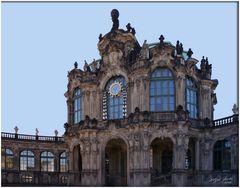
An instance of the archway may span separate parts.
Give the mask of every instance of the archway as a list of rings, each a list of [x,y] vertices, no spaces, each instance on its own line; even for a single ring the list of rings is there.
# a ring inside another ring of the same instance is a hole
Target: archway
[[[150,164],[151,172],[151,184],[154,185],[167,185],[171,184],[171,173],[173,166],[173,143],[171,139],[169,138],[159,139],[161,138],[157,138],[152,141],[151,146],[150,152],[151,158]]]
[[[81,151],[80,149],[80,145],[78,145],[74,147],[73,150],[73,161],[72,166],[73,164],[74,177],[75,183],[79,184],[81,181],[82,164],[82,159],[80,151]]]
[[[106,186],[126,186],[127,184],[127,146],[125,142],[121,139],[111,139],[107,144],[105,150],[105,182]]]

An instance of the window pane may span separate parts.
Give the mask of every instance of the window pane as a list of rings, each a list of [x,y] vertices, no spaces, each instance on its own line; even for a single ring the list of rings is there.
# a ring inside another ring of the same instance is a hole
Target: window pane
[[[172,72],[167,69],[156,69],[152,74],[150,84],[150,110],[153,111],[173,111],[174,109],[174,81],[172,77]],[[153,87],[155,84],[156,88]],[[156,99],[159,97],[161,99]],[[155,100],[151,99],[154,98],[155,98]],[[153,104],[154,106],[154,107],[152,106]]]

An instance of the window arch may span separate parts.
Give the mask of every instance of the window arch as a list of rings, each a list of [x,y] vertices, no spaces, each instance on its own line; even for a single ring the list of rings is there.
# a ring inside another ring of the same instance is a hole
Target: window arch
[[[213,155],[213,162],[214,170],[230,170],[231,168],[231,142],[225,139],[224,140],[220,140],[218,141],[214,144]]]
[[[169,69],[165,68],[158,68],[152,72],[150,82],[150,95],[149,93],[150,99],[150,111],[154,112],[173,111],[174,111],[175,101],[175,92],[174,81],[172,73]]]
[[[20,155],[20,170],[26,170],[33,169],[35,165],[34,164],[34,155],[32,151],[28,150],[25,150],[21,152]]]
[[[73,97],[73,112],[74,112],[73,116],[73,120],[74,124],[76,124],[80,122],[82,118],[82,98],[81,91],[78,87],[74,92]]]
[[[60,155],[60,161],[59,165],[60,163],[60,169],[59,167],[60,171],[61,172],[67,172],[68,170],[68,164],[66,152],[62,152]]]
[[[46,171],[53,172],[54,170],[54,156],[51,152],[45,151],[41,153],[41,171]]]
[[[198,116],[198,104],[197,100],[198,102],[197,95],[198,95],[197,91],[197,87],[195,83],[192,79],[188,78],[186,80],[186,90],[185,94],[186,108],[189,112],[189,117],[192,118],[196,119]]]
[[[126,90],[126,82],[124,77],[122,76],[116,76],[109,80],[105,87],[105,89],[103,95],[103,119],[120,119],[126,117],[127,112],[126,99],[127,95]]]
[[[1,151],[2,152],[1,157],[2,157],[1,160],[1,168],[4,169],[12,169],[13,167],[13,163],[14,159],[13,152],[11,149],[7,148],[2,148]]]

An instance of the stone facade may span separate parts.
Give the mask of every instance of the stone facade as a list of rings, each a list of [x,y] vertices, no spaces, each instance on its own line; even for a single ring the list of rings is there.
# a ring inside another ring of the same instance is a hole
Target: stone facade
[[[68,73],[68,89],[65,95],[67,99],[68,113],[68,120],[65,125],[64,142],[54,141],[47,143],[34,140],[35,145],[28,141],[14,138],[7,138],[2,134],[2,147],[11,147],[14,152],[14,170],[17,177],[22,173],[19,169],[19,159],[17,155],[22,148],[28,148],[36,151],[36,157],[43,150],[52,150],[56,157],[61,150],[67,151],[69,170],[64,173],[67,177],[66,185],[89,186],[169,186],[223,186],[238,185],[238,113],[226,118],[213,121],[214,106],[216,102],[216,95],[214,91],[218,84],[217,80],[211,79],[211,66],[204,58],[199,69],[197,66],[198,60],[191,57],[191,51],[185,52],[178,45],[174,46],[169,42],[164,41],[164,37],[160,36],[160,42],[149,44],[145,41],[142,46],[138,43],[133,28],[126,30],[118,29],[118,20],[111,31],[99,39],[98,48],[102,59],[94,61],[89,65],[85,63],[84,70],[79,69],[76,62],[75,68]],[[158,111],[150,109],[150,86],[152,73],[157,69],[169,69],[173,76],[174,90],[174,110]],[[126,94],[122,104],[121,118],[109,118],[110,109],[108,102],[109,91],[105,88],[110,79],[121,76],[125,79],[126,85],[121,86]],[[214,166],[214,148],[216,141],[227,140],[231,143],[230,156],[230,168],[216,170]],[[192,78],[197,86],[197,117],[193,118],[188,113],[186,101],[186,78]],[[76,117],[74,93],[78,87],[81,91],[81,113],[78,123],[74,122]],[[8,178],[7,182],[2,175],[2,183],[20,183],[19,178]],[[55,159],[55,176],[60,178],[58,159]],[[40,179],[31,183],[39,185],[45,184]],[[49,182],[48,185],[60,185],[61,181]],[[41,174],[37,161],[34,171]],[[9,177],[11,172],[2,170]],[[35,178],[35,174],[31,175]]]

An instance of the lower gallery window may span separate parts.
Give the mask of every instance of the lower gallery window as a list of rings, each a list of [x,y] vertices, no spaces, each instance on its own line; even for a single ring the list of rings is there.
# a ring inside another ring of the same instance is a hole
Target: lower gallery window
[[[21,176],[22,182],[27,183],[31,183],[33,181],[33,177],[29,175],[23,175]]]
[[[66,152],[63,152],[60,156],[60,172],[67,172],[68,170],[68,166]]]
[[[13,158],[14,160],[13,151],[10,149],[6,148],[2,148],[1,151],[2,152],[1,157],[2,157],[1,160],[1,168],[4,169],[12,169],[13,167]]]
[[[54,157],[52,153],[47,151],[45,151],[41,153],[41,171],[45,171],[52,172],[54,171]]]
[[[32,151],[28,150],[25,150],[21,152],[20,155],[20,170],[30,170],[34,168],[34,155]]]
[[[230,141],[224,139],[224,140],[217,141],[214,146],[213,157],[213,162],[214,170],[230,170],[231,168],[231,145]]]

